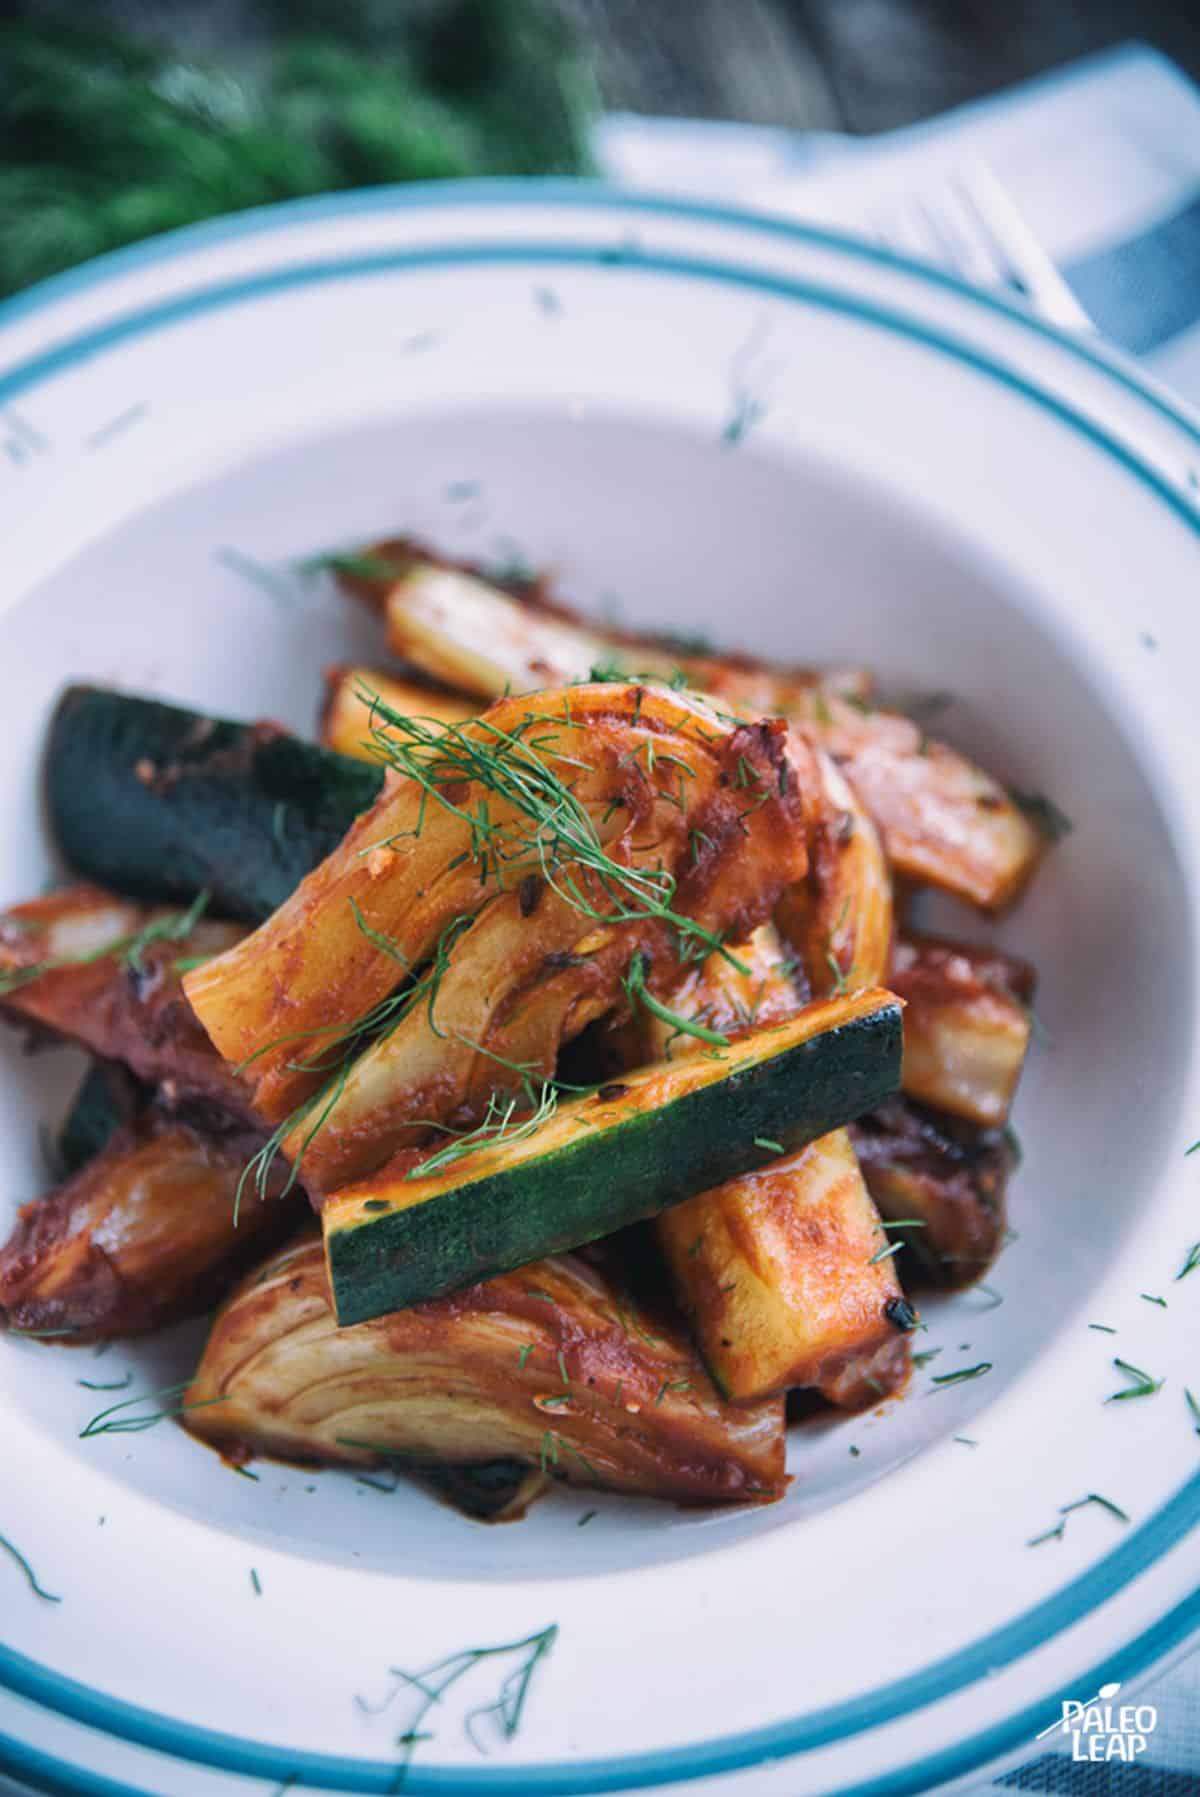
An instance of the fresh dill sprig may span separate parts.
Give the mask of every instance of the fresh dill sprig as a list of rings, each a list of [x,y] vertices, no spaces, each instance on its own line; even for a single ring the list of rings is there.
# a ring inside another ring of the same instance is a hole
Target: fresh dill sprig
[[[389,1708],[403,1689],[410,1688],[421,1694],[421,1701],[407,1729],[396,1740],[404,1755],[395,1789],[399,1789],[419,1741],[431,1738],[422,1726],[433,1707],[441,1702],[449,1689],[481,1663],[497,1657],[522,1656],[504,1678],[494,1701],[474,1707],[465,1718],[464,1729],[479,1752],[487,1752],[474,1732],[477,1719],[493,1716],[505,1741],[513,1739],[520,1727],[534,1672],[553,1647],[558,1634],[558,1626],[553,1624],[518,1641],[484,1647],[467,1649],[448,1656],[415,1674],[400,1668],[390,1669],[397,1684],[382,1704],[372,1707],[359,1698],[359,1706],[369,1714],[377,1714]]]
[[[177,1417],[191,1410],[229,1401],[227,1395],[193,1402],[165,1405],[146,1415],[124,1414],[134,1407],[159,1400],[180,1397],[189,1387],[191,1381],[184,1381],[157,1392],[137,1395],[110,1406],[93,1417],[80,1432],[79,1439],[88,1439],[105,1434],[139,1433],[154,1426],[164,1419]]]
[[[0,1534],[0,1549],[10,1557],[24,1575],[32,1593],[42,1601],[55,1604],[61,1603],[62,1598],[47,1591],[39,1582],[28,1560],[6,1536]]]
[[[1106,1403],[1153,1395],[1161,1388],[1165,1381],[1161,1379],[1156,1380],[1150,1375],[1118,1357],[1114,1357],[1112,1365],[1126,1376],[1129,1382],[1125,1387],[1109,1396],[1105,1401]]]
[[[77,956],[53,956],[26,966],[0,970],[0,997],[16,991],[49,973],[91,965],[107,959],[119,960],[136,974],[144,973],[143,952],[155,942],[181,941],[191,934],[209,902],[210,894],[204,890],[185,911],[168,914],[151,920],[137,931],[115,939],[106,945]]]
[[[428,800],[436,803],[468,827],[471,857],[492,870],[502,889],[530,872],[539,872],[557,896],[596,922],[659,920],[711,952],[719,952],[743,974],[749,971],[716,934],[672,907],[677,881],[669,871],[619,863],[606,851],[589,810],[555,767],[585,767],[556,747],[554,734],[531,735],[539,726],[572,727],[568,713],[560,717],[532,711],[509,732],[485,718],[435,724],[397,712],[364,685],[359,694],[370,710],[369,732],[382,760],[417,783]],[[480,795],[470,811],[451,796],[465,782]],[[489,795],[516,814],[516,824],[503,823],[491,814]],[[595,882],[603,901],[599,906],[581,884],[581,876]]]
[[[984,1361],[970,1367],[960,1368],[945,1374],[932,1376],[932,1385],[939,1387],[944,1387],[965,1382],[982,1376],[991,1371],[993,1363]]]
[[[1184,1395],[1186,1404],[1194,1426],[1194,1432],[1200,1436],[1200,1403],[1188,1388],[1184,1388]]]
[[[1189,1249],[1180,1270],[1175,1276],[1175,1282],[1180,1281],[1200,1266],[1200,1242],[1196,1242]]]
[[[1122,1524],[1129,1524],[1130,1516],[1115,1503],[1102,1495],[1092,1492],[1059,1508],[1059,1520],[1055,1525],[1029,1540],[1026,1545],[1032,1547],[1053,1539],[1062,1539],[1065,1534],[1068,1517],[1074,1512],[1092,1505],[1101,1508]]]
[[[711,1029],[696,1020],[687,1018],[669,1008],[654,996],[646,987],[644,958],[640,951],[632,957],[627,975],[621,982],[632,1006],[640,1005],[661,1021],[669,1025],[679,1034],[687,1035],[714,1046],[728,1046],[730,1038],[725,1034]]]
[[[509,1146],[534,1136],[557,1112],[558,1097],[556,1089],[548,1083],[543,1086],[535,1108],[527,1114],[519,1114],[519,1101],[515,1096],[504,1100],[491,1093],[484,1117],[473,1129],[453,1133],[446,1125],[432,1125],[452,1134],[454,1138],[442,1148],[429,1154],[407,1172],[406,1179],[422,1178],[440,1172],[483,1147],[502,1144]]]

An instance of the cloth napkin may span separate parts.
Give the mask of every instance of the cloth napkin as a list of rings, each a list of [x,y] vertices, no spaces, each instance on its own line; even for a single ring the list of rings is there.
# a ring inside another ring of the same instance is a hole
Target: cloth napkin
[[[798,134],[740,125],[609,115],[598,126],[595,148],[602,168],[613,181],[696,199],[716,200],[840,228],[918,255],[928,250],[928,233],[915,227],[920,204],[934,208],[950,180],[978,162],[987,164],[1104,337],[1142,359],[1156,376],[1200,404],[1200,90],[1169,60],[1142,45],[1128,45],[917,126],[864,140],[827,133]]]
[[[992,171],[1103,336],[1139,358],[1160,379],[1200,405],[1200,91],[1169,59],[1133,43],[917,126],[865,140],[818,132],[804,135],[739,125],[610,115],[599,126],[595,150],[605,173],[616,182],[695,199],[715,200],[849,231],[920,256],[928,251],[928,232],[905,228],[915,200],[932,206],[954,176],[982,161]],[[1174,1669],[1151,1682],[1139,1699],[1158,1708],[1158,1726],[1134,1761],[1078,1762],[1070,1734],[1055,1733],[1031,1749],[1029,1761],[978,1786],[978,1793],[1052,1793],[1067,1797],[1200,1797],[1200,1651],[1194,1650]]]

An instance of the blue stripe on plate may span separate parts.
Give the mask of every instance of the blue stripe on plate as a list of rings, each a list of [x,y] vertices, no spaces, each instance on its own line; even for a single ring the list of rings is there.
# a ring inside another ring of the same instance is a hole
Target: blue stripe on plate
[[[1189,204],[1144,233],[1064,267],[1064,275],[1098,330],[1121,348],[1138,355],[1151,351],[1200,321],[1200,191]]]

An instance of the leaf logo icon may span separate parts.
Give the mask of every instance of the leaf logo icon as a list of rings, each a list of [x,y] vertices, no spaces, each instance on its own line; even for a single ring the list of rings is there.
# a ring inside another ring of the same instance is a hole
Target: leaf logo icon
[[[1106,1684],[1101,1686],[1098,1693],[1099,1698],[1106,1701],[1110,1700],[1116,1696],[1120,1689],[1120,1684],[1115,1682]]]

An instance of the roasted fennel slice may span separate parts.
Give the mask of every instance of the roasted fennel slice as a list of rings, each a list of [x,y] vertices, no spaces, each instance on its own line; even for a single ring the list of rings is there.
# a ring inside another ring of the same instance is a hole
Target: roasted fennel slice
[[[244,1073],[260,1115],[277,1122],[320,1091],[340,1058],[383,1020],[378,1010],[414,972],[427,969],[402,1003],[427,1002],[463,927],[494,898],[529,891],[528,881],[544,880],[586,914],[589,900],[577,870],[598,880],[612,907],[599,920],[669,921],[681,946],[747,932],[767,915],[783,887],[804,874],[811,773],[783,724],[743,725],[718,716],[694,696],[642,686],[597,684],[499,701],[478,719],[432,731],[419,750],[396,739],[389,746],[397,767],[376,804],[353,825],[343,842],[266,924],[234,949],[185,977],[187,995],[220,1052]],[[674,968],[655,965],[649,981],[667,983]]]
[[[742,1403],[794,1387],[813,1387],[843,1408],[860,1408],[900,1389],[909,1377],[908,1333],[918,1321],[899,1286],[880,1217],[868,1193],[846,1130],[838,1129],[800,1150],[665,1212],[659,1221],[660,1238],[704,1360],[719,1390]]]
[[[256,922],[268,915],[339,842],[355,816],[374,801],[383,785],[383,770],[291,736],[274,723],[238,724],[151,699],[93,687],[69,687],[51,719],[44,765],[46,808],[53,833],[68,864],[83,877],[145,899],[188,902],[207,891],[212,914]]]
[[[858,1408],[898,1389],[908,1377],[909,1359],[904,1334],[917,1320],[899,1290],[893,1257],[879,1258],[887,1242],[845,1131],[839,1128],[800,1150],[668,1209],[656,1220],[659,1241],[696,1342],[718,1388],[736,1401],[750,1401],[796,1386],[814,1387],[843,1408]],[[712,957],[672,994],[672,1008],[680,1017],[724,1030],[748,1014],[761,1023],[795,1016],[799,1003],[791,966],[773,929],[766,925],[736,951],[752,972],[744,977],[719,957]],[[701,1051],[703,1043],[651,1016],[643,1021],[642,1052],[683,1058]]]
[[[379,699],[394,714],[442,722],[458,722],[479,712],[478,703],[442,688],[418,683],[365,667],[341,666],[327,670],[325,699],[320,718],[320,740],[332,751],[378,764],[379,752],[371,732],[383,719],[374,702]]]
[[[786,713],[802,695],[828,690],[859,696],[869,690],[870,680],[858,670],[778,669],[748,658],[699,654],[680,643],[589,626],[559,606],[517,595],[461,567],[413,553],[402,573],[381,594],[390,648],[439,680],[485,699],[505,691],[526,692],[588,678],[590,670],[608,669],[627,678],[688,679],[688,684],[755,711]]]
[[[144,1081],[168,1086],[168,1096],[199,1096],[235,1110],[245,1110],[246,1095],[213,1048],[182,993],[180,966],[223,952],[244,934],[242,927],[184,913],[138,905],[91,886],[75,886],[14,906],[0,916],[0,1014],[13,1023],[32,1026],[36,1035],[71,1041],[109,1060],[122,1062]]]
[[[1033,996],[1036,979],[1032,966],[1003,952],[934,937],[909,934],[897,939],[887,982],[905,1001],[903,1087],[909,1097],[986,1127],[999,1127],[1007,1120],[1031,1038]]]
[[[661,673],[669,662],[693,683],[736,705],[780,713],[804,725],[841,768],[877,825],[891,866],[910,880],[933,884],[987,909],[1002,907],[1016,896],[1036,862],[1042,843],[1036,829],[1003,787],[961,755],[900,714],[874,707],[839,678],[773,670],[738,659],[665,653],[653,645],[604,634],[545,608],[530,605],[459,570],[416,560],[386,592],[389,639],[392,647],[432,674],[483,697],[584,678],[595,665]]]
[[[531,1260],[594,1240],[806,1145],[896,1090],[899,1076],[900,1007],[887,992],[869,991],[811,1006],[787,1022],[752,1029],[704,1055],[656,1063],[587,1094],[544,1104],[542,1113],[430,1154],[410,1153],[407,1170],[341,1188],[326,1200],[321,1212],[338,1321],[349,1324],[427,1300]]]
[[[813,996],[887,983],[893,928],[892,876],[872,819],[829,756],[818,749],[816,762],[825,802],[816,815],[809,835],[810,863],[804,879],[785,890],[776,908],[775,920],[784,939],[797,956]]]
[[[571,1484],[696,1504],[775,1500],[785,1488],[783,1414],[778,1401],[737,1410],[722,1403],[690,1346],[674,1325],[646,1312],[596,1270],[570,1255],[547,1259],[442,1300],[339,1329],[330,1306],[321,1244],[314,1238],[277,1256],[241,1286],[217,1317],[187,1401],[186,1425],[194,1434],[241,1459],[254,1454],[361,1467],[517,1459]]]
[[[988,1130],[930,1110],[907,1099],[894,1099],[856,1121],[850,1133],[870,1193],[884,1218],[911,1225],[894,1233],[891,1239],[904,1241],[904,1277],[918,1276],[949,1289],[965,1288],[983,1276],[1004,1244],[1006,1186],[1017,1161],[1011,1137],[1005,1132]]]
[[[280,1198],[278,1175],[264,1193],[248,1190],[235,1210],[238,1183],[256,1140],[236,1131],[220,1137],[151,1108],[116,1129],[105,1147],[55,1191],[20,1208],[13,1232],[0,1251],[0,1322],[16,1330],[81,1343],[141,1334],[206,1310],[264,1248],[296,1224],[295,1203]]]

